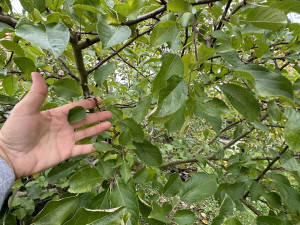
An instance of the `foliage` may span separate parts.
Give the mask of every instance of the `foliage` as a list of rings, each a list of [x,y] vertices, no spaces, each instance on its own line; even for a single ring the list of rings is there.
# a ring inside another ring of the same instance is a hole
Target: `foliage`
[[[78,144],[93,143],[98,152],[90,155],[73,158],[41,173],[16,181],[7,205],[1,213],[3,223],[12,224],[144,224],[192,224],[196,222],[219,224],[241,224],[235,212],[247,209],[256,214],[256,224],[297,224],[300,220],[300,188],[299,143],[300,137],[299,114],[300,87],[299,68],[300,25],[289,20],[287,14],[293,12],[300,13],[300,2],[295,0],[240,1],[236,0],[156,0],[20,0],[23,7],[23,14],[13,13],[11,1],[1,0],[0,29],[1,46],[0,95],[0,123],[5,123],[11,109],[29,90],[31,83],[30,73],[37,70],[44,76],[49,87],[49,93],[42,111],[82,98],[102,97],[103,101],[100,110],[110,110],[113,114],[111,130],[94,137],[81,140]],[[197,207],[212,198],[218,205],[210,221],[202,218]],[[84,118],[87,112],[81,108],[75,108],[69,111],[69,123],[78,122]]]

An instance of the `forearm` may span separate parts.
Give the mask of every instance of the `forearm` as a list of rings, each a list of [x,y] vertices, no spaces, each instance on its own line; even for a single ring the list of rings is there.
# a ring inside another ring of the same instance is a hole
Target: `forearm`
[[[13,184],[15,179],[15,175],[13,171],[10,166],[6,163],[6,161],[0,157],[0,210],[1,210],[3,203],[7,196]]]

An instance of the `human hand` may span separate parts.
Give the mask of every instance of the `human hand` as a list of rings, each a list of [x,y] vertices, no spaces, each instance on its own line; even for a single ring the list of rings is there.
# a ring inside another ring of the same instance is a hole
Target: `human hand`
[[[71,157],[90,153],[95,151],[92,144],[79,145],[75,145],[75,142],[87,137],[95,135],[109,129],[111,126],[110,122],[103,122],[88,128],[76,131],[76,129],[86,125],[107,120],[112,117],[111,112],[107,111],[99,112],[86,115],[85,119],[79,122],[72,124],[68,123],[68,113],[70,109],[76,106],[81,106],[86,109],[91,109],[96,107],[95,99],[88,99],[71,103],[63,106],[41,112],[40,109],[44,102],[47,95],[47,86],[40,73],[32,73],[33,84],[28,94],[15,106],[6,122],[0,131],[0,155],[10,166],[14,171],[17,178],[34,174],[50,168],[59,163]],[[101,104],[101,99],[97,99]]]

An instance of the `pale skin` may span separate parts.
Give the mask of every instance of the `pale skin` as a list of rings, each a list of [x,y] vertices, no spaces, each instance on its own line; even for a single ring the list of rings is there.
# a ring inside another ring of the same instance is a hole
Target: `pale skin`
[[[45,100],[48,91],[46,83],[39,73],[32,73],[33,84],[28,94],[15,106],[6,122],[0,131],[0,155],[14,171],[16,179],[43,171],[54,166],[71,157],[91,153],[97,151],[93,148],[93,144],[76,145],[75,142],[87,137],[89,137],[110,129],[111,125],[108,121],[112,116],[111,112],[105,111],[87,114],[84,120],[73,124],[68,123],[68,113],[70,109],[76,106],[81,106],[86,109],[91,109],[96,107],[96,101],[93,99],[88,99],[75,102],[59,107],[41,112],[40,110]],[[94,123],[98,123],[94,126],[77,131],[76,129]],[[101,101],[99,97],[97,100],[100,105]]]

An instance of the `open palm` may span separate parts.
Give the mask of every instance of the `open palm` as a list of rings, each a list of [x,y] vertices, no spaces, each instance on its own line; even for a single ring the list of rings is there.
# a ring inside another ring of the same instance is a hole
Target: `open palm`
[[[37,73],[32,73],[33,84],[31,89],[21,102],[16,105],[8,119],[0,131],[0,154],[14,170],[15,174],[17,178],[33,174],[42,171],[55,165],[67,159],[78,155],[87,154],[95,151],[92,144],[79,145],[75,145],[75,142],[87,137],[97,134],[109,129],[111,125],[109,122],[103,122],[94,126],[76,131],[76,129],[86,125],[107,120],[112,116],[111,112],[106,111],[89,114],[82,121],[72,124],[68,123],[68,113],[70,109],[76,106],[81,106],[86,109],[91,109],[97,106],[95,99],[88,99],[71,103],[60,107],[40,112],[40,109],[45,100],[47,93],[47,86],[41,75]],[[97,102],[101,102],[100,98]]]

